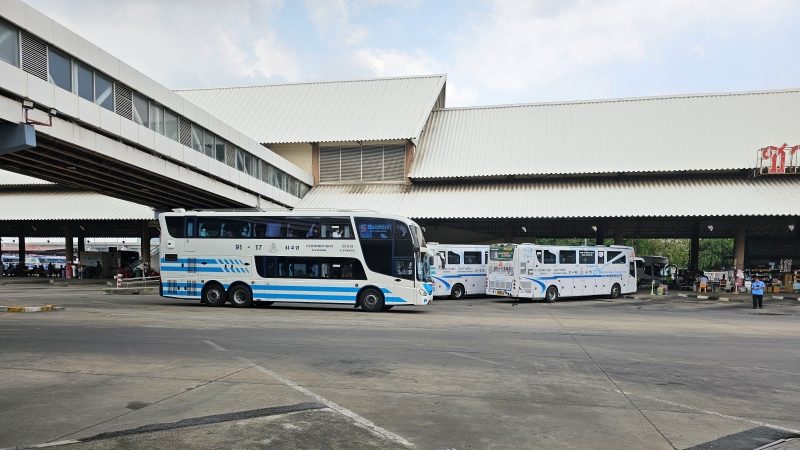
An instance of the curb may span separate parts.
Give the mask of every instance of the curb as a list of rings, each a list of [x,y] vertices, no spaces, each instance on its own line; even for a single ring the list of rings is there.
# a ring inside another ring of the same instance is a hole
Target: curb
[[[100,292],[104,295],[155,295],[159,294],[159,287],[136,287],[134,288],[116,288],[104,289]]]
[[[0,306],[0,312],[13,313],[21,313],[42,312],[61,311],[65,309],[64,307],[53,305],[46,305],[42,306]]]

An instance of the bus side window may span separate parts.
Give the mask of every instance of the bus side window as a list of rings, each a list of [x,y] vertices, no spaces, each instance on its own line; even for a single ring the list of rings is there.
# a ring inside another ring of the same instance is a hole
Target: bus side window
[[[461,256],[458,254],[448,250],[447,255],[447,264],[450,265],[448,264],[460,265],[461,263]]]
[[[184,218],[181,216],[167,216],[165,219],[168,234],[174,238],[184,238]]]
[[[488,264],[489,262],[489,255],[488,251],[486,252],[484,252],[484,257],[483,264]]]
[[[629,272],[630,276],[635,277],[636,275],[636,266],[634,262],[630,262],[629,265]]]
[[[541,263],[543,262],[543,255],[542,250],[536,250],[535,252],[535,256],[536,262]]]
[[[464,264],[469,265],[477,265],[481,264],[481,253],[478,251],[464,251]]]
[[[593,251],[580,250],[579,253],[579,263],[582,264],[588,264],[592,265],[595,264],[595,252]]]
[[[559,253],[559,264],[574,264],[577,262],[576,257],[576,252],[573,250],[561,250]]]
[[[195,217],[186,217],[186,221],[185,225],[186,227],[186,231],[185,235],[187,238],[191,238],[195,237]]]
[[[598,254],[598,264],[604,264],[605,262],[605,252],[601,251],[599,251]]]
[[[556,264],[556,254],[551,252],[547,250],[544,250],[543,253],[543,260],[542,260],[544,264]]]

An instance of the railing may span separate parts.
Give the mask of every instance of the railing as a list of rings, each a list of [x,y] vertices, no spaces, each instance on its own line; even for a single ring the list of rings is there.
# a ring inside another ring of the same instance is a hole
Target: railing
[[[116,287],[119,288],[144,287],[157,287],[161,281],[159,276],[144,277],[132,278],[124,278],[117,276]]]

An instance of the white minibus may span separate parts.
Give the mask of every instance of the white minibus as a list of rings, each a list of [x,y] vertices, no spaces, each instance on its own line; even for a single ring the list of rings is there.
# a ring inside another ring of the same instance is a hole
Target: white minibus
[[[562,297],[607,295],[611,298],[636,291],[636,274],[635,255],[632,247],[622,246],[559,246],[528,244],[492,244],[490,248],[487,281],[487,294],[517,298],[543,299],[550,303]]]
[[[427,247],[432,258],[430,271],[434,287],[434,296],[448,296],[453,299],[460,299],[467,295],[486,295],[486,275],[489,245],[465,245],[428,243]]]

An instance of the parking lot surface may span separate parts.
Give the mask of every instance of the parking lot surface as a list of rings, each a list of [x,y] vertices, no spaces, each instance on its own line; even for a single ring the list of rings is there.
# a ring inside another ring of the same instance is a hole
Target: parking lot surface
[[[746,303],[699,302],[670,297],[658,299],[586,299],[544,304],[485,298],[435,302],[432,306],[370,314],[344,306],[276,306],[245,309],[204,307],[196,303],[150,296],[108,296],[91,286],[0,286],[0,305],[37,305],[53,303],[67,307],[65,311],[0,315],[0,448],[63,441],[62,448],[168,447],[173,448],[310,448],[692,448],[756,448],[784,438],[789,449],[800,424],[800,302],[767,303],[764,310],[752,311]]]

